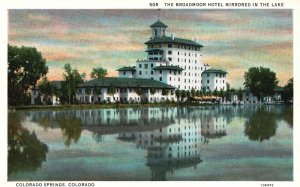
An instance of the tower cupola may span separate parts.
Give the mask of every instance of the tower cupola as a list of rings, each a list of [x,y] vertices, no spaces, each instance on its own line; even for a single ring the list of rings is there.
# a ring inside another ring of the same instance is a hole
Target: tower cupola
[[[158,19],[159,20],[150,26],[152,30],[152,35],[153,39],[155,37],[161,37],[166,35],[166,29],[168,26],[163,23]]]

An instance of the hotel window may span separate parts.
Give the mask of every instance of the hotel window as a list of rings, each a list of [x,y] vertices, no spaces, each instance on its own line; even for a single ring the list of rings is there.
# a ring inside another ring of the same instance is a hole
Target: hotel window
[[[224,79],[223,82],[224,83],[225,83]]]
[[[178,78],[178,81],[180,81],[180,78]]]
[[[178,57],[178,63],[180,61]]]
[[[184,76],[186,76],[186,72],[184,72]]]
[[[209,83],[209,80],[207,80],[207,83]]]
[[[216,80],[216,83],[218,83],[218,80]]]
[[[162,77],[160,77],[160,81],[162,81]]]
[[[127,72],[123,71],[123,75],[126,75],[126,73]]]
[[[142,64],[139,64],[139,68],[142,68]]]
[[[168,58],[170,62],[171,60],[172,62],[172,58]]]
[[[171,77],[169,79],[171,82]]]
[[[197,57],[197,54],[195,52],[195,57]]]
[[[184,55],[186,56],[186,52]]]
[[[190,57],[190,52],[189,55]],[[190,48],[189,47],[189,49],[190,49]]]
[[[160,74],[162,74],[162,70],[160,70]]]
[[[153,71],[151,71],[151,74],[153,74]]]
[[[209,77],[209,74],[207,74],[207,77]]]
[[[195,63],[197,63],[197,60],[195,60]]]
[[[139,75],[142,75],[142,71],[139,71]]]
[[[172,44],[168,44],[168,48],[172,48]]]
[[[202,66],[201,68],[201,72],[203,70]]]
[[[168,51],[168,54],[171,55],[172,53],[172,51]]]
[[[147,69],[148,69],[148,64],[144,64],[144,68]]]
[[[178,50],[178,56],[180,54]]]
[[[153,63],[151,63],[151,67],[153,67]]]

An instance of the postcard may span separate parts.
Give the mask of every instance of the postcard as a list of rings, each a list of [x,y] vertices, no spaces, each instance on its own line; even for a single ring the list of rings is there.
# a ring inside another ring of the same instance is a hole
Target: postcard
[[[28,4],[16,1],[3,3],[4,36],[1,43],[3,58],[3,84],[3,118],[8,119],[4,123],[1,160],[3,166],[1,180],[6,186],[28,187],[37,186],[67,186],[72,187],[114,185],[152,185],[152,181],[162,181],[157,185],[166,185],[163,180],[172,185],[182,185],[185,181],[192,185],[215,186],[258,186],[262,187],[297,186],[298,168],[296,130],[298,105],[297,66],[297,39],[299,10],[295,2],[223,1],[210,2],[206,1],[141,1],[109,3],[94,1],[90,4],[79,0],[69,5],[57,0],[57,4],[34,2]]]

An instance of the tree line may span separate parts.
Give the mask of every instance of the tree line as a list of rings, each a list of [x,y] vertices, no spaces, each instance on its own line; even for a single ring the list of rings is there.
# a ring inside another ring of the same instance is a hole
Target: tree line
[[[76,96],[76,88],[79,84],[83,83],[86,76],[85,73],[80,74],[76,68],[72,68],[70,64],[65,64],[61,89],[54,85],[47,79],[48,67],[46,64],[46,60],[36,48],[24,46],[21,47],[8,45],[8,105],[11,106],[30,105],[30,90],[38,84],[40,92],[49,95],[55,95],[59,97],[61,102],[67,104],[72,104],[76,103],[75,94]],[[278,80],[275,73],[268,68],[260,67],[252,67],[244,73],[245,82],[244,83],[245,88],[248,88],[251,93],[259,99],[273,94],[274,90],[278,83]],[[242,90],[240,89],[236,90],[232,89],[228,86],[226,91],[222,90],[207,91],[197,90],[193,89],[189,91],[181,90],[176,90],[175,95],[182,100],[189,100],[194,97],[209,96],[213,95],[224,98],[229,99],[232,92],[236,92],[240,100],[242,96]],[[293,101],[293,78],[291,78],[283,88],[284,90],[282,97],[285,101]],[[107,70],[103,68],[99,67],[93,69],[89,76],[92,78],[107,77]],[[142,93],[141,89],[137,88],[137,94]],[[163,95],[168,95],[167,90],[163,90]],[[109,93],[114,93],[115,89],[111,88]],[[151,88],[150,93],[155,92],[155,89]]]
[[[48,70],[48,66],[46,64],[46,59],[42,55],[36,48],[32,47],[23,46],[21,47],[8,45],[8,105],[13,106],[30,105],[30,90],[36,87],[38,82],[40,92],[49,95],[54,95],[58,96],[63,103],[69,103],[71,104],[76,102],[75,97],[76,92],[76,88],[79,84],[84,82],[86,75],[85,73],[80,74],[76,68],[72,68],[70,64],[65,64],[64,68],[63,79],[62,83],[61,88],[51,84],[47,77]],[[105,77],[107,74],[107,70],[100,67],[98,68],[94,68],[90,74],[91,78]]]

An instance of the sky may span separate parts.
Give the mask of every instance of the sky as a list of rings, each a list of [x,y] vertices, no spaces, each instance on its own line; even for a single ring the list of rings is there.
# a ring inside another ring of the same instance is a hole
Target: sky
[[[175,10],[167,9],[158,10],[142,9],[135,10],[125,9],[87,10],[55,9],[32,10],[17,9],[9,11],[8,40],[11,45],[36,47],[46,59],[49,70],[48,76],[49,80],[62,80],[63,68],[65,64],[69,63],[81,73],[85,72],[87,75],[86,79],[90,79],[89,75],[94,67],[102,67],[108,69],[108,76],[117,76],[116,69],[125,66],[133,66],[137,60],[146,59],[145,43],[151,36],[151,30],[149,26],[159,19],[168,26],[167,34],[174,33],[176,37],[194,40],[203,45],[203,63],[211,65],[211,67],[225,70],[229,73],[227,79],[231,86],[236,88],[243,87],[244,80],[243,75],[250,67],[266,67],[275,72],[281,86],[285,85],[288,79],[293,78],[293,15],[292,10],[253,9],[235,10],[225,9],[221,10],[215,9],[206,10],[196,9]]]

